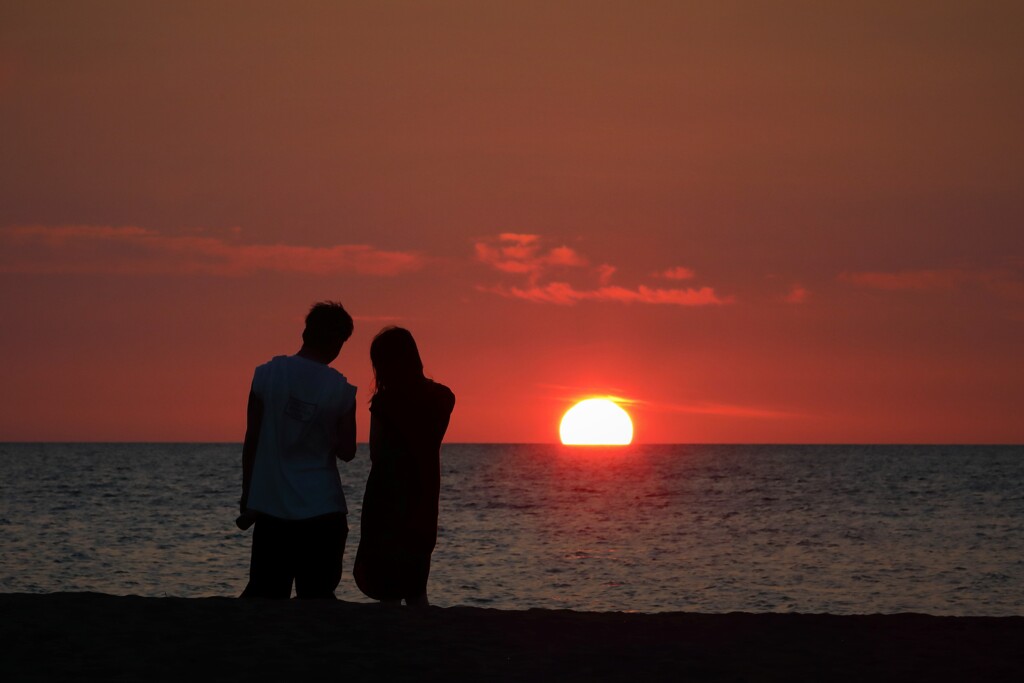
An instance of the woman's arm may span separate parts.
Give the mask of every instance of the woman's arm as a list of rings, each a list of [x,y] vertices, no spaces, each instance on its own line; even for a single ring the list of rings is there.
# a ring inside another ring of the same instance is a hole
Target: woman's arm
[[[369,438],[370,456],[372,462],[375,458],[375,454],[379,455],[382,451],[384,432],[384,426],[382,417],[375,411],[371,408],[370,434]]]

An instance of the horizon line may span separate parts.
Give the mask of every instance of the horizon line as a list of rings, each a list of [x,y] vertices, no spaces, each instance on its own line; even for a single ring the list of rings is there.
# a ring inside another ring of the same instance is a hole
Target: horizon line
[[[568,448],[613,448],[626,449],[637,446],[890,446],[981,446],[1024,447],[1024,442],[983,441],[979,442],[901,441],[886,442],[864,441],[809,442],[757,441],[717,442],[713,441],[673,442],[636,442],[624,445],[618,444],[592,444],[570,445],[556,441],[542,442],[520,441],[444,441],[442,445],[493,446],[562,446]],[[242,440],[197,440],[193,441],[153,440],[8,440],[0,439],[0,445],[60,445],[83,444],[106,445],[160,444],[169,445],[233,445],[241,447]],[[369,441],[358,441],[356,446],[369,446]]]

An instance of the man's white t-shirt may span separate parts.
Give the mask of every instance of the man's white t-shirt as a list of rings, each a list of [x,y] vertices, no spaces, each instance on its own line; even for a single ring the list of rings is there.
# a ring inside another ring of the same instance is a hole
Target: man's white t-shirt
[[[356,390],[341,373],[326,365],[298,356],[278,356],[255,369],[251,390],[263,402],[263,415],[249,493],[247,508],[280,518],[292,520],[305,519],[336,512],[348,513],[336,462],[339,419],[354,407]]]

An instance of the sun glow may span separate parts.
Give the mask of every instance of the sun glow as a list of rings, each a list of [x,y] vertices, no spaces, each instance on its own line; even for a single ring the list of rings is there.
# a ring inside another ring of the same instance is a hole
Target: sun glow
[[[605,398],[592,398],[581,401],[568,410],[562,418],[559,429],[561,442],[566,445],[627,445],[631,443],[633,435],[633,424],[627,412],[613,401]]]

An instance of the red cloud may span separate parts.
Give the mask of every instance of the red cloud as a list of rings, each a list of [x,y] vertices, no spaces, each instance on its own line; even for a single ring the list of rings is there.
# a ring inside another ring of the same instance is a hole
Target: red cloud
[[[677,266],[658,273],[659,276],[665,278],[675,280],[682,280],[694,278],[696,274],[692,269],[681,266]]]
[[[474,246],[477,259],[503,272],[538,275],[545,269],[551,266],[577,267],[586,265],[587,261],[570,247],[562,246],[543,251],[539,243],[540,238],[536,235],[513,233],[503,233],[498,236],[497,241],[479,241]]]
[[[498,239],[503,242],[513,242],[525,245],[536,243],[539,239],[539,235],[533,234],[513,233],[509,232],[499,234]]]
[[[810,294],[809,290],[798,284],[794,284],[787,295],[783,299],[786,303],[795,304],[801,304],[806,301]]]
[[[418,269],[424,264],[423,256],[409,252],[382,251],[367,245],[337,245],[326,247],[313,247],[289,245],[248,245],[229,242],[217,237],[186,235],[164,235],[156,231],[137,227],[81,226],[44,227],[31,226],[0,229],[0,243],[6,247],[0,261],[0,272],[51,273],[177,274],[190,273],[236,276],[262,271],[316,274],[320,275],[350,273],[369,275],[393,275]]]
[[[515,287],[481,288],[508,298],[516,298],[541,303],[550,303],[564,305],[571,305],[583,300],[629,303],[661,304],[687,306],[697,306],[729,304],[735,302],[732,297],[719,297],[711,287],[680,289],[658,289],[641,286],[634,290],[622,287],[606,286],[590,290],[579,290],[564,282],[555,282],[545,285],[525,288]]]
[[[546,263],[551,265],[580,266],[586,265],[586,260],[569,247],[562,246],[555,248],[550,251],[545,259]]]
[[[535,263],[519,260],[509,256],[508,252],[491,246],[482,242],[478,242],[474,246],[477,259],[482,262],[486,263],[499,270],[511,273],[529,273],[535,271],[538,267]]]
[[[609,264],[602,264],[597,267],[598,275],[600,284],[607,285],[610,281],[612,277],[617,270],[615,267]]]
[[[525,275],[528,286],[481,286],[477,289],[506,297],[541,303],[572,305],[580,301],[595,301],[693,306],[719,305],[733,303],[735,298],[718,296],[712,287],[688,288],[659,288],[643,285],[633,288],[609,285],[617,269],[613,265],[604,263],[586,271],[592,275],[596,274],[599,286],[595,288],[580,288],[563,281],[548,281],[545,276],[552,267],[583,267],[588,265],[588,260],[570,247],[562,246],[544,250],[539,235],[512,233],[503,233],[494,238],[476,242],[474,246],[477,260],[505,273]],[[655,275],[672,279],[685,279],[694,277],[693,270],[681,267],[676,267]]]

